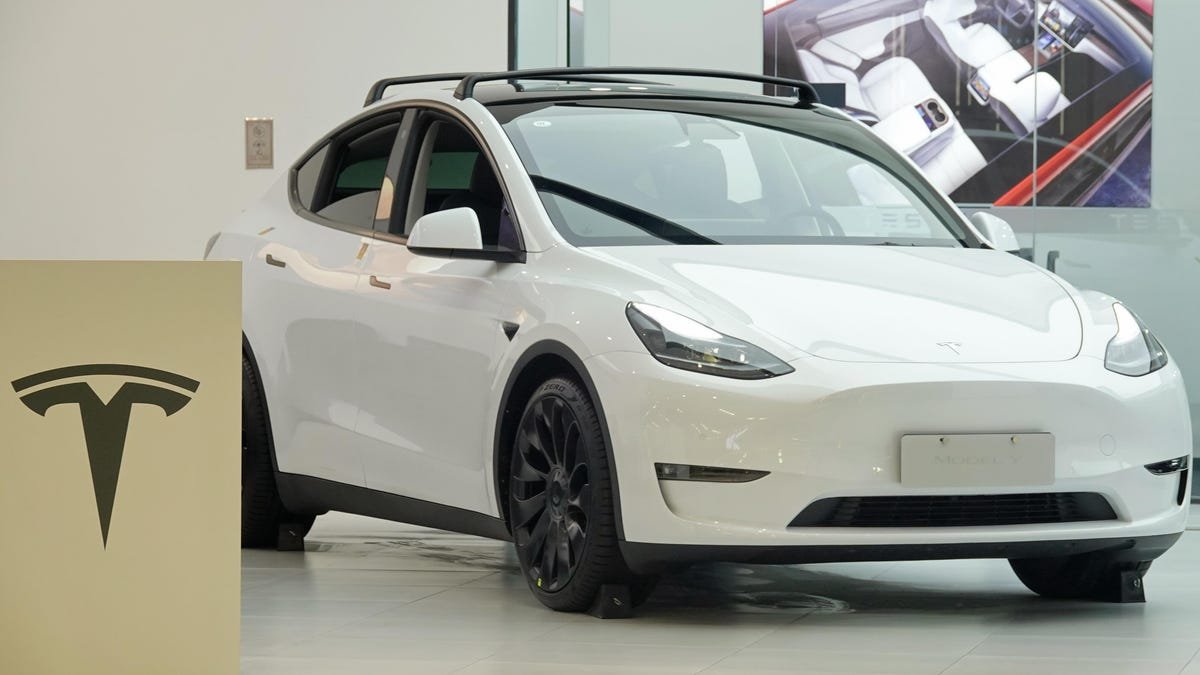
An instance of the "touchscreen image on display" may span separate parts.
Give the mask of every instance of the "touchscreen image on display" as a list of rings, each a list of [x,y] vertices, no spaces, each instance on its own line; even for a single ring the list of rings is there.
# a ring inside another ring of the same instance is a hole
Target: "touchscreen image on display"
[[[1092,27],[1090,22],[1078,16],[1059,0],[1054,0],[1047,7],[1041,18],[1042,25],[1071,48],[1077,47]]]
[[[1153,0],[764,0],[764,74],[802,79],[818,85],[843,85],[845,93],[844,111],[876,129],[878,134],[917,163],[934,183],[960,204],[1135,207],[1150,206]],[[950,119],[923,139],[900,133],[918,103],[934,99]]]

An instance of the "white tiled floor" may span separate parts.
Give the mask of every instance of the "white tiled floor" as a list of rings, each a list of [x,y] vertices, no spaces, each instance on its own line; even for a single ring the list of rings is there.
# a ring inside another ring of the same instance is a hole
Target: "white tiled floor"
[[[242,669],[246,674],[505,673],[532,675],[543,673],[1073,673],[1200,674],[1200,532],[1190,532],[1154,566],[1147,578],[1147,605],[1045,602],[1024,589],[1003,561],[949,561],[765,567],[709,564],[665,579],[635,619],[602,621],[583,615],[558,614],[542,608],[527,592],[508,544],[333,513],[317,520],[304,553],[246,551],[243,556]]]

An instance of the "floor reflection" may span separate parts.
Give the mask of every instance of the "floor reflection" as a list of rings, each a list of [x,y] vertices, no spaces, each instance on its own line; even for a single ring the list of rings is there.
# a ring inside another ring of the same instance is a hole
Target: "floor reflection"
[[[876,562],[795,566],[704,564],[666,575],[633,619],[607,621],[546,610],[530,594],[508,543],[332,513],[317,520],[305,552],[247,551],[243,553],[243,673],[559,673],[563,672],[680,673],[812,672],[891,673],[1177,673],[1200,675],[1200,618],[1194,608],[1200,605],[1200,538],[1191,533],[1156,563],[1147,578],[1148,603],[1141,605],[1046,601],[1025,590],[1003,560]]]

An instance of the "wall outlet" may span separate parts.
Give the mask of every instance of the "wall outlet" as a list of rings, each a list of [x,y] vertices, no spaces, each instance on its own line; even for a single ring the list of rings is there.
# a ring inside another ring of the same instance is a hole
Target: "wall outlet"
[[[273,169],[273,118],[249,117],[245,119],[245,169]]]

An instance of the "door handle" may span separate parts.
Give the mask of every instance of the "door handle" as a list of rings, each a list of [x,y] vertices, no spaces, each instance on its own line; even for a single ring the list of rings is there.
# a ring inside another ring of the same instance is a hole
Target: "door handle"
[[[275,258],[269,253],[265,257],[265,262],[270,265],[282,268],[286,268],[286,262]]]
[[[377,288],[386,289],[391,289],[391,283],[382,281],[379,280],[376,275],[370,275],[369,280],[370,285]]]

